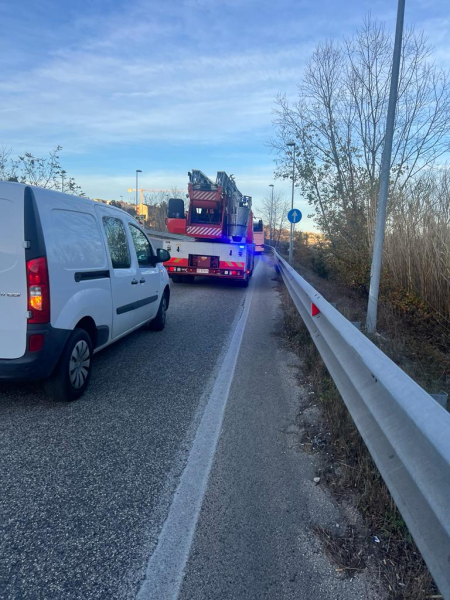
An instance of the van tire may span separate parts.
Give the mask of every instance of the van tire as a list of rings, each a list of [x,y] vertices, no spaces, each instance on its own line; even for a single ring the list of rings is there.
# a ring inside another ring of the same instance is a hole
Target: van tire
[[[48,396],[57,401],[62,401],[67,402],[74,401],[81,397],[88,385],[92,370],[93,347],[91,339],[89,335],[84,329],[76,328],[71,334],[66,344],[56,367],[53,373],[48,379],[44,381],[44,388]],[[75,367],[71,370],[71,366]]]
[[[164,294],[161,300],[157,315],[153,320],[149,322],[148,327],[150,330],[157,331],[162,331],[165,327],[166,322],[167,300],[166,294]]]

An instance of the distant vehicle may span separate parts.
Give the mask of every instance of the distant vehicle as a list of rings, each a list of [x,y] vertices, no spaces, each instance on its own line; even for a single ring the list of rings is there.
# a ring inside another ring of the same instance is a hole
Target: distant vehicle
[[[263,221],[260,219],[253,219],[253,239],[255,246],[255,254],[260,254],[264,252],[264,232]]]
[[[79,398],[86,389],[91,375],[93,354],[143,325],[158,331],[164,328],[170,297],[169,277],[162,263],[170,259],[170,254],[164,249],[154,250],[150,241],[135,219],[120,209],[79,197],[16,183],[0,182],[0,380],[43,380],[47,392],[52,398],[70,401]]]
[[[188,174],[189,178],[188,191],[189,204],[186,213],[183,200],[179,198],[170,199],[168,205],[167,229],[170,233],[187,236],[185,240],[168,240],[164,242],[164,248],[173,250],[172,258],[165,265],[173,281],[177,283],[193,280],[197,275],[236,280],[244,286],[248,285],[254,266],[253,222],[251,209],[252,201],[251,196],[244,196],[238,189],[233,177],[218,171],[215,183],[199,170],[194,170]]]

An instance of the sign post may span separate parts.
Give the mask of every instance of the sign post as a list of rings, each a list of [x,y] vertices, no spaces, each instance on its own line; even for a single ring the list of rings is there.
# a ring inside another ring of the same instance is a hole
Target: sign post
[[[296,223],[300,222],[302,218],[302,214],[300,210],[293,208],[288,212],[287,217],[291,224],[290,241],[290,251],[289,262],[292,263],[293,259],[293,235]]]

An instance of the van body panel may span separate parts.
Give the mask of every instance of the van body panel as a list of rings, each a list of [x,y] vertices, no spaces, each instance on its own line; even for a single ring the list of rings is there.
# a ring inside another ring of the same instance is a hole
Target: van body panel
[[[53,327],[72,330],[81,319],[88,316],[93,319],[97,327],[106,326],[112,330],[112,314],[111,285],[109,277],[104,275],[110,270],[103,239],[95,212],[95,203],[76,197],[64,196],[46,189],[34,189],[35,196],[45,240],[50,283],[51,309],[51,323]]]
[[[14,359],[22,357],[26,351],[27,313],[27,292],[24,226],[24,187],[17,184],[3,184],[0,191],[0,333],[0,359]]]
[[[95,285],[100,287],[93,287],[93,282],[88,280],[78,283],[79,290],[67,300],[65,304],[61,306],[57,316],[52,321],[52,327],[73,330],[76,326],[83,318],[88,317],[93,319],[97,327],[107,327],[111,332],[112,322],[112,302],[110,289],[100,289],[110,285],[109,280],[96,281]],[[89,305],[86,306],[85,298],[89,294]]]

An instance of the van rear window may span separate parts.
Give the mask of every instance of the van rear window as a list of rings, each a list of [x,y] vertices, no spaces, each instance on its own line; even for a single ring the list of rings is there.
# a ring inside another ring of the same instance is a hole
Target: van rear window
[[[119,269],[130,268],[131,264],[130,253],[125,228],[122,221],[120,219],[112,217],[103,217],[103,222],[111,258],[113,269]]]

